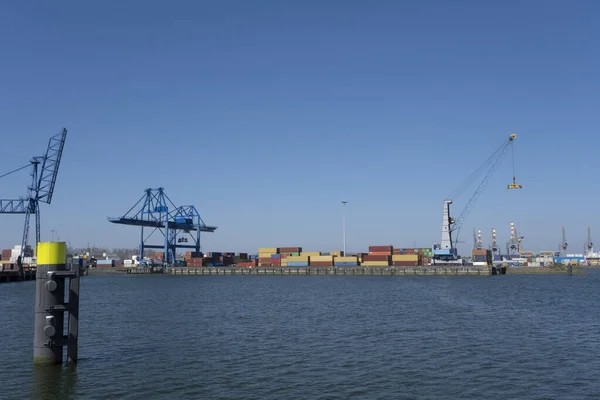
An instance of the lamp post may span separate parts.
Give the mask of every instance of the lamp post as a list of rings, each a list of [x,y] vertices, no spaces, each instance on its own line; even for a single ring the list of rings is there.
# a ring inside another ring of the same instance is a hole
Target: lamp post
[[[343,248],[344,256],[346,256],[346,207],[347,201],[343,201],[341,202],[343,205]]]

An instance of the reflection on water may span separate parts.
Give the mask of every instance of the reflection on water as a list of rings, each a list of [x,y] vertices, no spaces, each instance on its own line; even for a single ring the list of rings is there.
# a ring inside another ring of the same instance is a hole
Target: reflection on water
[[[34,366],[33,373],[33,394],[32,398],[36,400],[64,400],[75,399],[77,379],[76,364],[67,364],[65,365]]]

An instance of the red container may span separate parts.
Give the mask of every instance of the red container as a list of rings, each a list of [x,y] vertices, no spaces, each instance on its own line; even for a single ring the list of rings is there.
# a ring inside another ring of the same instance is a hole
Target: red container
[[[302,248],[300,247],[283,247],[281,248],[280,249],[280,253],[294,253],[298,252],[298,253],[302,251]]]
[[[392,264],[394,266],[404,267],[413,266],[418,266],[418,262],[412,261],[393,261]]]
[[[370,252],[369,255],[375,255],[373,256],[379,255],[388,256],[392,255],[392,252],[382,251],[384,252]]]
[[[392,253],[393,249],[393,246],[389,245],[385,245],[387,246],[369,246],[369,253],[376,252],[387,252]]]
[[[252,267],[256,266],[256,263],[254,262],[241,262],[237,264],[240,267]]]
[[[390,261],[390,256],[388,255],[367,255],[362,257],[363,259],[363,261]]]
[[[265,262],[266,263],[270,263],[272,259],[270,257],[264,258],[266,257],[262,257],[258,259],[259,263]]]
[[[332,262],[324,261],[326,262],[320,261],[322,262],[312,262],[311,260],[310,265],[312,267],[330,267],[332,266]]]

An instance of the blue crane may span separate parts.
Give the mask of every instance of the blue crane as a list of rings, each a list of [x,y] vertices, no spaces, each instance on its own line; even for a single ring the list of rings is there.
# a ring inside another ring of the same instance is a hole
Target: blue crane
[[[128,211],[122,217],[108,218],[109,222],[119,224],[137,226],[141,227],[139,253],[139,259],[143,259],[144,249],[164,249],[164,262],[170,264],[175,262],[176,248],[184,248],[193,249],[197,252],[201,251],[200,232],[214,232],[218,227],[206,225],[195,207],[191,205],[181,206],[175,206],[166,194],[163,187],[156,189],[146,189],[143,197]],[[162,245],[146,243],[157,230],[163,235],[164,240]],[[148,228],[151,232],[146,236],[143,228]],[[190,243],[187,238],[191,239]]]
[[[32,251],[28,247],[28,239],[30,224],[30,218],[31,214],[35,214],[36,236],[36,245],[41,241],[40,220],[40,202],[51,204],[59,169],[61,159],[67,134],[67,130],[64,127],[60,132],[50,138],[47,150],[44,156],[33,157],[28,164],[0,176],[0,178],[29,167],[31,168],[31,184],[28,189],[28,193],[25,198],[15,199],[6,199],[0,200],[0,214],[25,214],[25,220],[21,246],[21,253],[18,262],[19,271],[22,272],[22,265],[21,261],[23,256],[33,256]]]
[[[516,134],[512,133],[506,141],[494,152],[489,156],[487,160],[476,169],[444,202],[441,243],[433,245],[433,258],[432,262],[435,264],[457,264],[462,263],[458,255],[455,245],[458,241],[458,238],[462,225],[484,191],[490,179],[494,173],[502,158],[510,147],[512,151],[512,156],[513,180],[511,184],[507,185],[507,189],[522,189],[522,185],[516,183],[514,148],[513,142],[516,138]],[[450,205],[454,202],[450,199],[465,191],[473,182],[478,177],[484,174],[476,189],[456,221],[450,214]]]

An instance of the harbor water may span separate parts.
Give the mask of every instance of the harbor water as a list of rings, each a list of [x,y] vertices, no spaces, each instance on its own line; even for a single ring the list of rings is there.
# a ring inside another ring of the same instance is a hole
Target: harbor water
[[[2,369],[0,399],[448,399],[600,399],[600,317],[600,272],[592,270],[582,275],[509,275],[493,277],[259,276],[102,275],[81,278],[79,363],[75,366],[33,367],[34,281],[0,284],[0,303],[3,321],[0,327]]]

